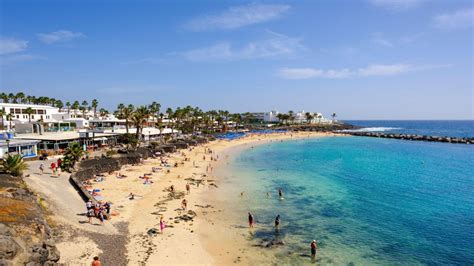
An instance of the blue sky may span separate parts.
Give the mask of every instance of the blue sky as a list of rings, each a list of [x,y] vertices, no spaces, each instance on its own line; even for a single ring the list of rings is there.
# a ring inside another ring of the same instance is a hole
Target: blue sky
[[[188,105],[199,106],[204,109],[227,109],[233,112],[278,110],[282,111],[293,110],[317,111],[326,114],[337,112],[340,119],[474,119],[473,72],[473,29],[474,11],[472,1],[386,0],[332,1],[114,1],[23,1],[2,0],[0,4],[0,90],[53,97],[68,101],[97,98],[102,106],[112,110],[120,103],[146,104],[156,100],[166,107]]]

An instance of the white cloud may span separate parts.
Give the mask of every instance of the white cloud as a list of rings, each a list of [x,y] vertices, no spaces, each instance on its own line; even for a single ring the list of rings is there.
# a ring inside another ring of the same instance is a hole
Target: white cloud
[[[459,10],[453,13],[439,15],[434,18],[434,22],[436,27],[444,29],[454,29],[469,28],[474,25],[474,9],[470,8],[472,9],[467,9]]]
[[[249,59],[264,58],[283,56],[290,56],[295,54],[299,51],[304,49],[304,47],[301,43],[301,39],[289,37],[281,34],[271,33],[272,37],[267,39],[248,43],[241,47],[234,47],[230,42],[221,42],[211,46],[178,53],[184,58],[191,61],[232,61]]]
[[[386,47],[390,47],[390,48],[394,46],[394,44],[389,40],[384,37],[383,34],[378,32],[379,33],[373,33],[372,36],[371,41],[376,44],[382,46]]]
[[[74,39],[87,37],[82,33],[80,32],[73,32],[66,30],[60,30],[55,32],[47,33],[41,33],[37,34],[38,39],[43,42],[47,44],[50,44],[60,42],[66,42]]]
[[[0,55],[3,55],[15,53],[23,51],[27,48],[28,42],[23,40],[19,40],[11,38],[0,38]]]
[[[373,64],[366,67],[352,70],[346,68],[337,70],[327,70],[312,68],[283,68],[278,71],[279,76],[286,79],[302,79],[317,78],[338,79],[358,77],[385,76],[391,76],[403,74],[411,72],[438,68],[449,67],[452,65],[427,65],[417,66],[405,64],[393,64],[389,65],[377,64]]]
[[[232,7],[225,11],[219,14],[210,15],[198,17],[190,21],[185,25],[189,30],[200,31],[216,29],[234,29],[254,24],[261,23],[278,18],[291,7],[287,5],[254,4]]]
[[[34,55],[28,54],[14,54],[10,55],[4,55],[0,61],[0,65],[4,66],[9,65],[15,64],[16,63],[29,61],[41,59],[46,59],[45,57],[41,56]]]
[[[398,10],[402,9],[406,9],[413,8],[418,6],[423,2],[426,0],[369,0],[369,2],[376,6],[385,8],[394,9],[398,9]]]

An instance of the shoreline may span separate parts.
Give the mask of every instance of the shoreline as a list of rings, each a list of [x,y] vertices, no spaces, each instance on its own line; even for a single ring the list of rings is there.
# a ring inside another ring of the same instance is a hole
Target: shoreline
[[[107,222],[114,227],[119,224],[128,223],[126,251],[128,264],[221,264],[240,263],[249,264],[260,258],[261,250],[250,246],[242,230],[246,225],[246,219],[237,220],[227,213],[219,194],[226,185],[221,174],[229,170],[226,165],[235,154],[253,146],[265,144],[275,141],[333,136],[339,136],[339,134],[308,132],[294,132],[289,133],[253,134],[234,140],[217,140],[203,145],[181,150],[167,156],[168,163],[172,166],[177,163],[178,167],[163,168],[162,172],[152,173],[152,167],[161,167],[159,159],[149,159],[137,166],[126,165],[119,172],[128,176],[121,180],[112,175],[106,175],[104,181],[93,185],[101,190],[104,200],[112,201],[113,218]],[[99,254],[90,254],[94,240],[85,236],[60,242],[61,262],[69,263],[78,262],[86,253],[90,257]],[[167,226],[162,234],[156,233],[159,229],[159,216],[163,216]],[[150,172],[152,184],[144,185],[143,180],[137,177]],[[188,202],[188,211],[181,210],[181,201],[184,197]],[[188,181],[191,186],[191,193],[186,195],[185,185]],[[138,196],[134,201],[127,198],[130,192]],[[171,194],[167,189],[173,184],[177,192]],[[213,154],[204,154],[205,149],[211,149]],[[210,156],[219,157],[218,161],[210,160]],[[99,250],[95,252],[106,254],[108,250]],[[212,172],[205,171],[209,166],[213,168]],[[71,250],[70,243],[75,243],[75,248]],[[267,259],[264,255],[262,262]],[[169,169],[169,174],[164,170]]]

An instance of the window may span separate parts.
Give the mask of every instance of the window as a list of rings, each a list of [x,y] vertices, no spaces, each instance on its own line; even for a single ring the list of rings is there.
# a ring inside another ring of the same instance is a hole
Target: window
[[[15,114],[21,114],[21,109],[15,109]]]

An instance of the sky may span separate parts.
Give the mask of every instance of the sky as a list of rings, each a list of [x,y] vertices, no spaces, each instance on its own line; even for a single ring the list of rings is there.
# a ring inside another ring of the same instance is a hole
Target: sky
[[[473,71],[474,1],[387,0],[243,1],[142,1],[78,1],[68,0],[47,1],[1,0],[0,5],[0,91],[52,97],[66,101],[98,99],[99,105],[113,111],[118,103],[141,105],[157,101],[165,108],[189,105],[207,109],[226,109],[232,112],[301,111],[321,112],[327,116],[335,111],[340,119],[474,119]]]

